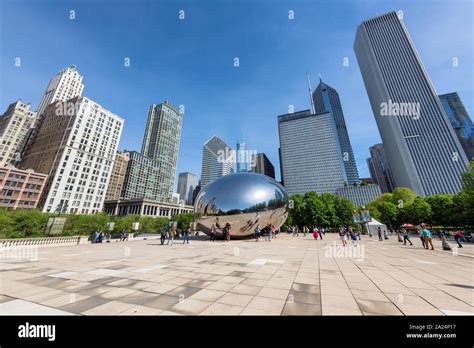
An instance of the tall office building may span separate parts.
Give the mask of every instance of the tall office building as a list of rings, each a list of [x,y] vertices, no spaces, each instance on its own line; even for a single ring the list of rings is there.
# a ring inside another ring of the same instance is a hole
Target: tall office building
[[[158,161],[152,158],[147,157],[136,151],[128,151],[128,158],[129,158],[122,188],[121,197],[123,199],[145,199],[164,202],[172,202],[172,194],[170,198],[167,189],[161,184],[159,176],[160,169],[160,165]]]
[[[197,187],[198,183],[197,176],[192,173],[188,172],[179,173],[178,179],[178,183],[177,187],[180,198],[182,200],[187,204],[192,205],[194,201],[193,196],[194,189]]]
[[[86,97],[76,97],[65,102],[59,101],[46,107],[43,116],[43,120],[36,136],[19,165],[23,169],[30,169],[49,175],[38,206],[45,212],[62,212],[86,214],[93,214],[101,212],[121,133],[124,120]]]
[[[158,165],[158,171],[157,176],[159,184],[159,200],[163,199],[163,202],[171,202],[172,198],[180,140],[183,115],[172,105],[167,100],[163,103],[159,104],[152,104],[149,109],[148,117],[141,151],[143,155],[156,161]]]
[[[236,145],[236,172],[247,172],[251,171],[250,164],[250,159],[248,155],[247,146],[245,142],[238,142]]]
[[[252,170],[253,172],[263,174],[275,179],[275,172],[273,164],[271,162],[265,154],[266,153],[257,153],[259,154],[254,154],[252,157]]]
[[[313,114],[308,110],[278,116],[278,123],[280,147],[281,173],[284,186],[288,194],[303,193],[310,191],[335,193],[336,189],[342,187],[347,180],[346,172],[338,140],[338,135],[332,115],[328,113]]]
[[[375,184],[368,184],[366,185],[351,185],[344,187],[338,188],[335,193],[337,196],[349,199],[355,206],[363,206],[381,196],[382,192],[379,186]]]
[[[367,161],[368,167],[372,178],[375,184],[379,185],[380,188],[383,193],[390,192],[394,189],[392,175],[386,159],[385,150],[384,152],[383,144],[379,143],[372,146],[369,149],[371,156]]]
[[[235,155],[234,150],[221,139],[215,135],[204,143],[203,148],[202,170],[201,175],[201,182],[200,187],[203,188],[212,181],[217,178],[231,173],[234,171],[235,159]]]
[[[354,184],[358,179],[358,172],[352,148],[348,134],[344,116],[339,96],[336,90],[330,86],[326,84],[320,79],[320,83],[313,93],[312,97],[315,111],[316,114],[325,113],[330,113],[333,119],[337,132],[337,139],[344,165],[346,173],[348,184]]]
[[[439,97],[446,113],[464,150],[467,157],[470,160],[474,158],[474,125],[463,104],[462,101],[457,92],[441,95]]]
[[[121,198],[121,194],[124,182],[126,171],[128,166],[129,158],[129,152],[125,151],[121,152],[117,152],[110,177],[109,183],[107,189],[105,199],[106,201],[111,200],[118,200]]]
[[[456,194],[461,188],[461,173],[467,170],[467,158],[444,110],[404,24],[395,11],[364,21],[358,26],[354,44],[354,49],[371,105],[384,146],[386,155],[393,177],[395,186],[410,187],[417,195],[425,196],[440,193]]]
[[[65,68],[50,80],[42,97],[39,105],[36,111],[40,119],[47,106],[57,101],[65,101],[76,97],[81,96],[84,86],[82,83],[83,76],[78,72],[76,65],[71,65],[73,66]]]
[[[82,83],[83,76],[78,72],[76,65],[62,69],[55,77],[50,80],[42,97],[36,112],[36,118],[34,127],[29,131],[22,147],[20,151],[22,157],[31,145],[36,136],[41,124],[44,111],[49,105],[58,101],[65,101],[82,95],[84,87]]]
[[[29,133],[35,124],[36,118],[36,113],[30,110],[30,104],[26,104],[19,100],[9,105],[9,106],[4,114],[0,116],[0,165],[12,164],[16,164],[19,159],[23,147]]]

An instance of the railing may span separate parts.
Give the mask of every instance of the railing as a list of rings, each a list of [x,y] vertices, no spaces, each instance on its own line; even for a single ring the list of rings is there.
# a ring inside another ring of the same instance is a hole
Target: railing
[[[33,238],[28,238],[6,239],[0,239],[0,247],[5,247],[28,246],[39,246],[72,245],[78,245],[82,242],[87,241],[87,237],[75,236],[68,237],[55,237]]]

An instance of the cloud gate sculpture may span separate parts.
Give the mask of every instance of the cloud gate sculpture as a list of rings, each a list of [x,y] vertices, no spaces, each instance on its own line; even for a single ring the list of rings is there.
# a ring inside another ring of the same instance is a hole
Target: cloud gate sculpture
[[[269,223],[278,228],[284,223],[288,215],[288,196],[283,187],[275,180],[265,175],[247,172],[226,175],[215,180],[204,187],[198,195],[195,202],[194,211],[198,214],[197,223],[200,230],[209,235],[212,225],[216,225],[216,236],[221,237],[223,229],[226,223],[231,223],[231,239],[252,236],[257,225],[262,228]]]

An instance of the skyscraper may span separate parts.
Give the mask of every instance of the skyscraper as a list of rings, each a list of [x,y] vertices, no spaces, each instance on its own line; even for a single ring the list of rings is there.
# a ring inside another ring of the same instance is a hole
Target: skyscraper
[[[404,24],[395,11],[364,21],[358,26],[354,44],[355,53],[385,150],[387,160],[393,176],[395,186],[410,187],[417,194],[423,196],[441,193],[457,193],[461,188],[460,174],[467,169],[467,158],[444,110]]]
[[[367,161],[368,167],[372,178],[375,184],[379,185],[380,188],[383,193],[390,192],[394,189],[392,176],[387,162],[383,144],[379,143],[372,146],[369,149],[371,156]]]
[[[47,106],[57,101],[65,101],[81,95],[84,88],[82,82],[83,76],[78,72],[76,65],[71,66],[62,70],[54,77],[49,82],[38,106],[37,113],[38,118],[41,118],[42,114]]]
[[[215,179],[233,172],[235,163],[235,151],[221,139],[215,135],[204,143],[203,148],[202,170],[201,177],[201,190],[209,183]]]
[[[58,101],[65,101],[82,95],[84,87],[82,83],[83,76],[78,72],[76,65],[62,69],[55,77],[50,80],[41,99],[38,107],[36,111],[36,118],[34,127],[27,134],[23,145],[20,151],[22,157],[27,150],[36,136],[41,124],[44,111],[49,105]]]
[[[178,185],[177,189],[181,200],[184,200],[186,204],[192,205],[194,200],[193,199],[193,193],[195,188],[197,187],[198,183],[197,176],[192,173],[188,172],[179,173],[178,180]]]
[[[336,189],[342,187],[347,180],[345,168],[338,141],[338,135],[332,115],[328,113],[312,114],[309,109],[291,114],[278,116],[278,123],[280,147],[280,157],[282,172],[282,179],[285,188],[289,194],[299,193],[303,194],[309,191],[315,191],[319,193],[327,192],[334,193]]]
[[[320,83],[313,93],[312,97],[316,115],[317,114],[324,113],[330,113],[333,119],[337,132],[337,140],[344,165],[345,170],[348,183],[351,184],[355,183],[358,179],[358,172],[352,148],[348,134],[344,116],[339,96],[336,90],[330,86],[326,84],[320,79]]]
[[[247,146],[245,142],[238,142],[236,148],[236,172],[247,172],[251,171],[251,164],[250,166],[251,158],[250,153],[247,149]]]
[[[121,152],[117,152],[113,166],[108,186],[107,188],[105,200],[117,200],[121,198],[121,194],[124,182],[126,171],[128,166],[129,158],[129,152],[125,151]]]
[[[9,105],[9,106],[4,114],[0,116],[0,165],[15,164],[19,159],[20,154],[29,133],[35,124],[36,118],[36,113],[30,110],[30,104],[26,104],[19,100]]]
[[[259,154],[254,154],[252,157],[252,166],[253,164],[252,170],[253,172],[263,174],[275,179],[275,172],[273,164],[271,162],[265,154],[266,153],[257,153]]]
[[[59,101],[46,107],[43,116],[43,120],[36,136],[19,165],[23,169],[30,169],[49,175],[38,205],[45,212],[63,212],[85,214],[93,214],[101,212],[123,125],[123,119],[112,113],[93,101],[85,97],[76,97],[65,102]]]
[[[142,154],[146,157],[153,159],[157,162],[158,166],[159,197],[166,202],[171,202],[172,198],[180,140],[183,115],[173,106],[167,100],[164,103],[151,105],[149,111],[142,147]]]
[[[441,95],[439,97],[446,113],[465,152],[469,160],[474,158],[474,125],[463,104],[462,101],[457,92]]]

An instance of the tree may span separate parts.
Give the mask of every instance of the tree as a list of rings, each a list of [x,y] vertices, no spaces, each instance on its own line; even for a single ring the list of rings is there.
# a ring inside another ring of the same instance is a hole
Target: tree
[[[430,218],[431,224],[438,226],[445,226],[443,227],[451,226],[454,222],[453,218],[454,212],[453,207],[454,209],[453,195],[441,194],[436,194],[438,195],[429,196],[424,199],[428,202],[431,207],[431,214]]]
[[[431,214],[431,208],[428,202],[426,202],[424,198],[420,197],[416,197],[412,203],[405,205],[402,209],[403,215],[407,222],[410,222],[417,225],[428,220]]]
[[[378,211],[380,212],[380,217],[381,221],[388,225],[390,230],[393,230],[393,225],[395,222],[397,218],[399,211],[396,205],[391,202],[381,202],[378,207]]]
[[[331,227],[345,226],[350,225],[352,222],[352,214],[354,210],[354,206],[353,204],[349,199],[341,197],[336,197],[335,204],[335,213],[338,219],[337,223]]]
[[[195,218],[195,214],[193,213],[183,213],[175,215],[172,217],[172,221],[176,221],[177,223],[177,228],[182,230],[188,228],[191,222],[193,222]]]
[[[294,194],[289,197],[291,203],[289,211],[289,215],[287,221],[287,225],[296,225],[300,226],[305,224],[304,217],[304,209],[303,196],[300,194]]]
[[[396,205],[402,208],[403,207],[410,204],[415,200],[416,194],[409,188],[402,187],[398,187],[393,190],[391,202]]]
[[[316,192],[307,192],[304,196],[303,201],[304,199],[304,205],[305,225],[329,226],[329,222],[326,216],[326,207],[324,203]]]
[[[14,231],[21,233],[22,238],[23,237],[43,236],[45,227],[49,216],[35,209],[18,209],[14,211],[13,215]]]

